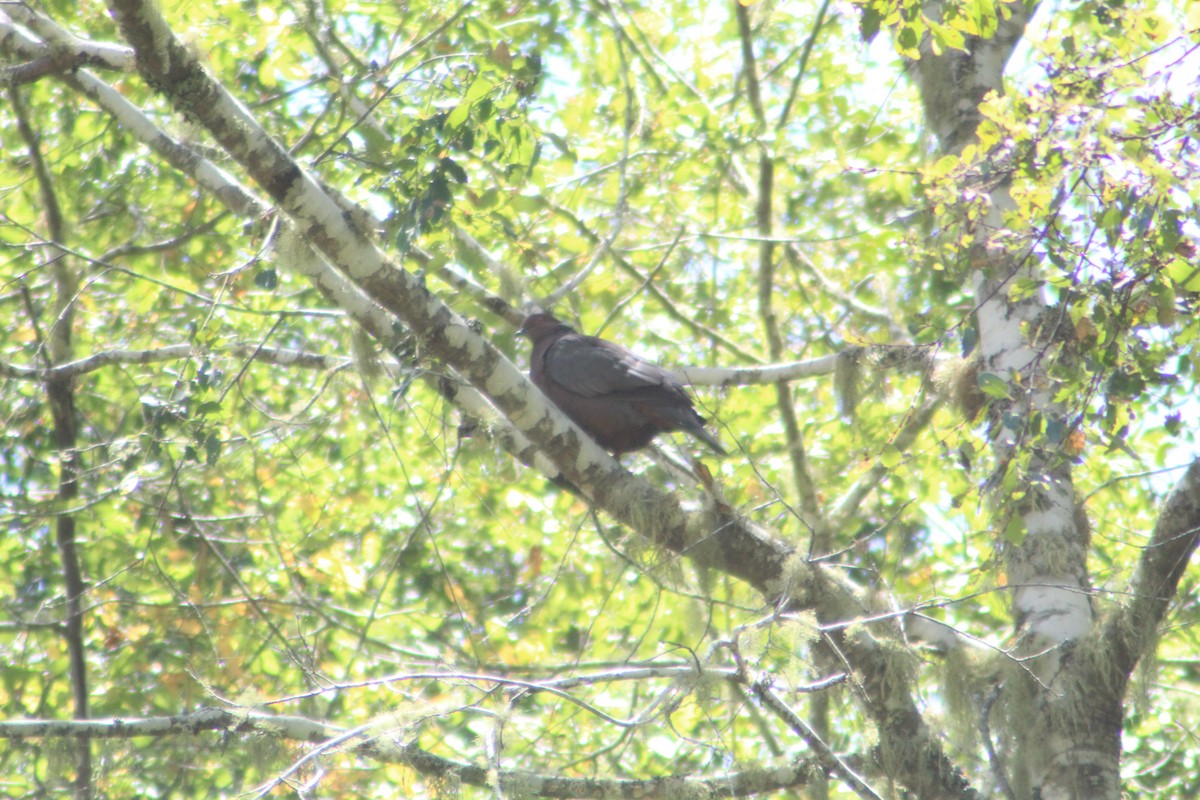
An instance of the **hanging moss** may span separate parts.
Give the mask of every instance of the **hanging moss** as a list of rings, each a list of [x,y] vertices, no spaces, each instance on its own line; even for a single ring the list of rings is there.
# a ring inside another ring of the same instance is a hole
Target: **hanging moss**
[[[995,662],[1004,656],[993,651],[983,651],[960,647],[949,651],[941,663],[947,728],[953,744],[959,749],[973,751],[979,746],[981,716],[984,712],[985,698],[997,687],[1000,671]]]

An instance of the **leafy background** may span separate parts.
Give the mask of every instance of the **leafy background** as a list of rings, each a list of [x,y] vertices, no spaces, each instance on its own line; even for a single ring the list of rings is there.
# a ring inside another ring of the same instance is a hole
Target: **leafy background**
[[[698,401],[736,455],[706,464],[742,513],[821,554],[834,551],[849,577],[907,607],[936,602],[928,612],[999,647],[1011,626],[997,550],[1023,534],[983,500],[985,486],[1020,470],[990,461],[990,436],[1047,437],[1063,447],[1093,529],[1090,561],[1101,607],[1126,579],[1175,470],[1196,453],[1197,217],[1195,48],[1178,33],[1196,27],[1196,6],[1093,2],[1041,9],[1005,96],[988,98],[978,149],[938,160],[899,60],[927,29],[947,49],[994,27],[1004,5],[964,1],[937,27],[913,4],[762,3],[750,7],[761,114],[750,97],[735,5],[676,3],[188,3],[165,9],[173,27],[268,128],[327,183],[377,214],[387,245],[521,364],[528,349],[506,321],[448,279],[460,275],[514,304],[545,299],[585,269],[584,280],[555,305],[559,315],[667,363],[731,367],[824,356],[858,344],[917,343],[948,359],[971,355],[975,342],[966,250],[990,179],[978,157],[1000,151],[1047,283],[1013,290],[1051,292],[1070,332],[1043,354],[1073,414],[1068,427],[1034,417],[1006,419],[998,432],[947,399],[927,421],[923,404],[955,390],[953,371],[933,377],[864,367],[857,393],[826,376],[792,383],[787,394],[806,448],[811,486],[797,480],[774,386],[698,387]],[[66,647],[55,627],[65,604],[52,520],[74,514],[88,587],[86,641],[93,716],[148,716],[224,704],[378,727],[440,754],[478,762],[501,730],[504,764],[569,775],[632,776],[714,772],[787,754],[789,738],[734,687],[649,681],[587,682],[573,693],[615,719],[649,718],[626,728],[558,695],[501,693],[474,673],[544,680],[630,663],[690,660],[768,611],[748,588],[650,549],[504,454],[435,392],[440,367],[414,343],[383,353],[290,268],[266,221],[236,218],[63,83],[45,80],[20,88],[68,224],[76,354],[193,344],[192,355],[153,364],[118,363],[77,381],[82,494],[68,507],[56,499],[59,464],[43,385],[7,375],[1,385],[0,508],[7,534],[0,541],[0,707],[6,717],[62,718],[70,705]],[[1129,712],[1124,770],[1130,790],[1184,798],[1197,791],[1195,573],[1190,574]],[[12,107],[0,111],[3,363],[40,366],[61,288],[44,256],[45,208]],[[204,738],[97,743],[100,784],[106,796],[233,796],[263,785],[305,751],[299,745]],[[912,659],[930,713],[944,715],[966,762],[984,768],[973,726],[954,704],[986,675],[988,652],[965,664],[914,648]],[[37,740],[0,744],[0,794],[37,798],[61,791],[70,751]],[[319,761],[325,793],[443,793],[406,767],[331,753]],[[806,657],[815,629],[804,618],[743,639],[756,664],[794,687],[831,671]],[[161,127],[204,148],[206,140],[131,75],[106,76]],[[845,688],[825,692],[835,749],[858,747],[873,735]],[[120,38],[99,3],[45,2],[41,9],[91,40]],[[804,521],[805,498],[834,509],[873,468],[886,477],[815,537]],[[763,232],[756,213],[760,159],[772,161],[774,230]],[[317,369],[251,358],[256,348],[292,348],[321,356]],[[666,486],[678,480],[642,456],[624,462]],[[763,236],[778,240],[773,275],[758,268]],[[775,353],[763,329],[766,297],[782,333]]]

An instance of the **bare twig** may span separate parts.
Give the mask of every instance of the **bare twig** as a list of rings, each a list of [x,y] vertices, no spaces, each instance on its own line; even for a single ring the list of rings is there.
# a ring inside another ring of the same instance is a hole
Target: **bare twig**
[[[813,47],[822,27],[831,0],[823,0],[821,7],[818,11],[809,34],[803,46],[798,65],[789,90],[788,97],[780,114],[776,125],[779,130],[784,129],[788,123],[794,103],[798,93],[799,87],[807,71],[807,64]]]
[[[648,280],[648,276],[617,251],[611,252],[614,263],[627,274],[639,281],[660,304],[666,314],[698,335],[704,337],[728,352],[734,354],[751,363],[757,363],[761,360],[759,356],[741,346],[718,331],[697,321],[694,314],[689,314],[679,308],[676,304],[655,282]],[[573,212],[565,207],[550,202],[550,207],[553,211],[571,222],[579,233],[594,244],[600,242],[600,236]]]
[[[136,350],[117,349],[101,351],[73,361],[44,368],[21,366],[0,362],[0,376],[22,379],[41,381],[75,378],[116,364],[148,364],[185,358],[196,353],[198,348],[191,344],[176,344],[155,348]],[[215,352],[228,352],[238,357],[283,366],[293,366],[310,369],[326,370],[342,368],[350,361],[346,358],[305,351],[282,348],[261,347],[245,344],[240,344],[225,348],[218,348]]]
[[[831,515],[831,525],[835,530],[847,525],[852,515],[856,513],[863,501],[891,471],[882,462],[877,460],[866,473],[861,476],[839,502]],[[904,424],[890,441],[902,454],[912,447],[920,433],[925,430],[932,421],[941,404],[938,398],[927,402],[921,407],[909,415]]]
[[[566,295],[576,290],[609,253],[623,229],[628,200],[628,185],[627,178],[630,155],[630,143],[636,129],[641,126],[634,121],[634,110],[638,105],[634,84],[624,46],[625,37],[621,33],[621,26],[610,4],[608,8],[611,25],[618,34],[615,38],[618,56],[622,67],[622,77],[625,96],[625,109],[621,155],[618,162],[618,193],[614,210],[615,221],[611,229],[594,252],[586,265],[545,299],[545,307],[552,308]]]
[[[821,739],[810,726],[772,691],[770,678],[765,675],[754,678],[750,675],[748,667],[739,650],[736,641],[731,644],[730,649],[734,656],[742,679],[762,702],[806,742],[816,755],[817,760],[829,773],[839,776],[863,800],[882,800],[879,794]],[[820,689],[844,680],[845,676],[839,676],[831,681],[822,682]]]

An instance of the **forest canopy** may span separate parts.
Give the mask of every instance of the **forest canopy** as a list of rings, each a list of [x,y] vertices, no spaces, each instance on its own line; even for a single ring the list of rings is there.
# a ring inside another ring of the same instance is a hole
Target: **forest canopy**
[[[1188,798],[1200,795],[1196,550],[1200,535],[1197,380],[1200,323],[1200,3],[874,0],[710,3],[610,1],[88,3],[0,3],[0,521],[0,795],[22,798],[335,796],[973,798]],[[728,456],[676,432],[614,459],[529,383],[530,343],[516,332],[535,310],[629,348],[672,373]]]

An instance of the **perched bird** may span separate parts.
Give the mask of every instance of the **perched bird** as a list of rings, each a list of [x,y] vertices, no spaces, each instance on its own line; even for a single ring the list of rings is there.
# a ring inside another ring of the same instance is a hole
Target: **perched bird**
[[[580,334],[550,314],[536,313],[527,317],[518,333],[532,339],[530,378],[546,396],[600,445],[616,456],[643,448],[658,434],[671,431],[684,431],[700,439],[722,456],[726,453],[715,437],[706,430],[682,384],[667,371],[619,345],[597,337]]]

